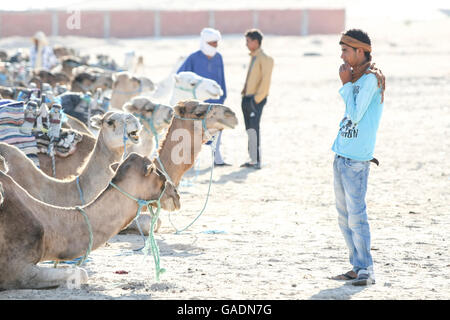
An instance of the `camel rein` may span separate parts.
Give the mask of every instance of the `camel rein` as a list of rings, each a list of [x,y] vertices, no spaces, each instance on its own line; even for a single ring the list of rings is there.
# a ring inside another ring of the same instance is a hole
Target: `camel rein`
[[[151,251],[154,259],[155,265],[156,280],[159,281],[159,276],[166,271],[165,269],[160,267],[160,263],[159,250],[157,243],[154,237],[154,224],[158,219],[161,208],[161,199],[166,189],[166,185],[164,183],[164,187],[160,194],[159,198],[155,200],[145,200],[134,197],[116,185],[111,181],[109,184],[120,192],[127,197],[137,202],[138,206],[137,212],[134,221],[135,219],[142,236],[142,232],[137,219],[140,215],[142,209],[145,205],[150,213],[151,211],[151,224],[148,238],[146,239],[144,249],[145,255],[148,255],[149,248],[151,247]],[[152,203],[156,203],[157,207],[156,214],[151,206]]]
[[[205,211],[209,198],[212,183],[212,179],[214,166],[214,154],[215,152],[217,139],[210,134],[206,126],[206,121],[208,113],[211,111],[213,105],[210,103],[204,117],[202,119],[184,118],[179,116],[175,114],[174,117],[181,120],[191,120],[189,121],[202,120],[202,126],[205,132],[209,137],[209,139],[212,139],[212,143],[210,144],[211,148],[211,160],[212,158],[211,164],[210,179],[206,199],[202,209],[201,209],[199,213],[190,224],[180,230],[176,228],[174,224],[172,223],[170,211],[169,214],[169,220],[172,225],[176,231],[175,234],[179,234],[186,230],[196,222],[203,213]],[[163,167],[161,162],[157,156],[158,161],[162,167],[162,169],[165,173],[168,176]]]

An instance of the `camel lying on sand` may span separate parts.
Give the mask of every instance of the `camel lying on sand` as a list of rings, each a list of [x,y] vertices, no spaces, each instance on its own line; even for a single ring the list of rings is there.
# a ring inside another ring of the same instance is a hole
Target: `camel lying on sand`
[[[143,127],[143,129],[140,134],[140,140],[139,144],[134,145],[129,148],[130,152],[135,152],[146,156],[150,156],[154,145],[153,139],[155,135],[155,130],[159,135],[164,129],[168,128],[171,123],[173,115],[173,109],[169,106],[153,103],[148,97],[138,96],[123,105],[123,110],[136,116],[140,121]]]
[[[112,72],[99,68],[84,66],[80,66],[72,69],[73,77],[71,84],[70,90],[74,92],[81,92],[85,93],[90,92],[94,94],[98,88],[101,88],[103,92],[112,88],[113,81],[112,76]]]
[[[128,147],[139,142],[139,138],[138,134],[142,127],[138,119],[134,116],[128,113],[121,111],[110,111],[103,115],[103,117],[99,115],[92,117],[92,125],[100,130],[101,134],[96,138],[88,134],[82,134],[83,138],[77,145],[77,150],[66,158],[55,156],[55,168],[56,173],[55,178],[59,179],[63,179],[81,174],[81,171],[87,161],[95,146],[109,157],[118,160],[124,151],[124,146]],[[40,168],[48,176],[53,177],[53,170],[52,159],[48,154],[38,153]],[[124,129],[126,123],[126,133]],[[99,159],[94,160],[99,162]]]
[[[215,135],[219,130],[228,129],[232,129],[237,125],[238,121],[234,112],[229,108],[223,105],[206,103],[195,100],[180,101],[174,109],[175,114],[166,136],[158,152],[160,160],[166,172],[174,184],[178,186],[183,176],[194,164],[197,157],[201,150],[202,145],[210,139],[210,135]],[[149,235],[151,217],[147,214],[142,214],[138,219],[142,231],[144,235]],[[178,154],[181,150],[188,155],[188,159],[173,159],[173,153]],[[139,230],[135,221],[123,232],[138,232]],[[205,122],[208,133],[204,132],[201,119],[206,119]],[[180,134],[187,134],[187,136],[182,135],[182,141],[180,142]],[[156,232],[160,225],[160,221],[157,222]],[[159,162],[155,161],[156,165],[161,168]],[[179,118],[192,119],[192,121]],[[178,152],[173,152],[175,148]]]
[[[7,174],[12,177],[15,181],[35,198],[49,204],[64,207],[70,207],[78,205],[83,205],[93,200],[108,183],[115,173],[110,169],[110,165],[121,160],[123,153],[123,144],[117,144],[116,141],[106,140],[105,137],[112,130],[107,123],[111,119],[109,118],[99,120],[101,123],[101,128],[99,136],[91,153],[81,171],[77,177],[73,177],[62,180],[55,179],[50,177],[36,167],[32,161],[17,147],[4,143],[0,143],[0,155],[4,158],[8,168]],[[121,138],[121,134],[117,135],[119,141]]]
[[[91,250],[97,249],[131,222],[136,215],[139,204],[111,185],[105,188],[94,201],[80,208],[65,208],[48,205],[32,197],[9,176],[0,171],[0,271],[0,289],[37,289],[86,283],[88,279],[87,272],[80,267],[66,268],[54,268],[37,266],[38,262],[52,260],[71,260],[87,254]],[[120,164],[112,180],[119,188],[136,198],[147,200],[157,200],[161,195],[161,206],[166,210],[172,211],[180,208],[179,195],[174,187],[147,157],[132,153]]]
[[[63,85],[69,85],[71,80],[65,73],[61,72],[52,72],[42,69],[38,70],[34,70],[31,78],[28,83],[35,83],[37,88],[38,88],[42,89],[42,85],[43,83],[47,83],[54,87],[58,84]]]
[[[147,92],[149,93],[155,91],[155,86],[153,82],[149,79],[145,77],[138,77],[134,76],[128,72],[124,71],[113,74],[113,80],[111,97],[110,104],[111,108],[121,109],[125,103],[134,97],[141,95]]]

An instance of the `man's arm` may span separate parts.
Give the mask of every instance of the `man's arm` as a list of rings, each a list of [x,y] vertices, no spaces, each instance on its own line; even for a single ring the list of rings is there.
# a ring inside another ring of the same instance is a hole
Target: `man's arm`
[[[193,69],[193,61],[192,54],[189,56],[188,56],[181,66],[179,68],[176,73],[178,74],[178,73],[187,71],[194,72]]]
[[[374,95],[378,91],[377,80],[374,75],[369,75],[365,80],[361,87],[360,86],[359,91],[360,92],[354,94],[354,85],[352,82],[346,82],[342,88],[338,91],[343,99],[346,106],[346,113],[350,118],[353,123],[357,123],[361,120],[365,113]],[[356,94],[356,100],[355,98],[355,94]]]
[[[223,91],[223,94],[220,99],[221,99],[222,103],[224,102],[227,96],[227,91],[225,79],[224,66],[223,60],[221,56],[220,57],[220,63],[219,67],[221,71],[221,75],[219,83]]]
[[[260,103],[268,94],[270,86],[271,76],[273,68],[274,60],[270,57],[266,57],[262,62],[261,60],[262,77],[259,88],[258,88],[256,93],[255,94],[254,99],[256,103]]]

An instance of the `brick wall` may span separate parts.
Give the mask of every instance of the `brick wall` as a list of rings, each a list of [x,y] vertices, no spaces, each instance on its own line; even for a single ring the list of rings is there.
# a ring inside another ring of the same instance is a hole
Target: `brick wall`
[[[287,9],[285,10],[244,10],[196,11],[159,11],[148,10],[108,11],[46,11],[24,12],[10,12],[0,11],[0,37],[19,36],[31,36],[39,29],[48,35],[59,36],[70,35],[105,38],[110,37],[125,38],[194,35],[198,35],[202,28],[209,26],[219,29],[222,34],[242,34],[248,29],[254,27],[259,28],[265,34],[284,35],[337,34],[345,29],[345,9]]]

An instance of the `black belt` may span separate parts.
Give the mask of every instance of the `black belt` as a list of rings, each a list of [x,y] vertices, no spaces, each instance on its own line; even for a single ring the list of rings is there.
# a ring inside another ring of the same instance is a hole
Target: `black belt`
[[[379,166],[379,162],[378,159],[374,158],[373,158],[369,161],[374,163],[378,166]],[[338,155],[336,156],[339,158],[348,159],[353,160],[349,158],[348,158]]]

